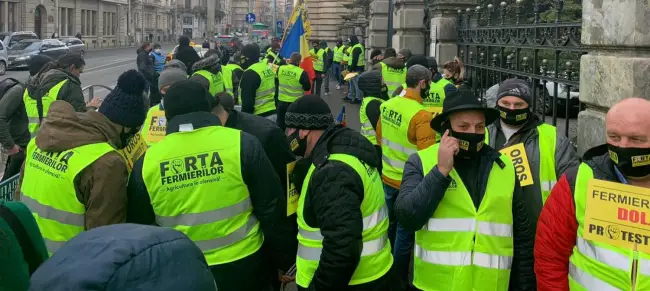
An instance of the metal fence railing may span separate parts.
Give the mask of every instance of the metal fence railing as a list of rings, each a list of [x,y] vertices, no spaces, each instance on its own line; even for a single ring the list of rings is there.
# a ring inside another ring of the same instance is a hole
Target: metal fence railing
[[[93,85],[86,86],[82,88],[82,92],[84,93],[84,96],[86,103],[93,99],[95,97],[96,89],[99,88],[109,91],[105,93],[107,94],[114,88],[104,85],[99,84],[95,84]],[[87,95],[86,93],[87,90]],[[101,96],[104,97],[106,96]]]
[[[498,5],[477,6],[475,9],[459,10],[457,23],[458,35],[458,56],[463,61],[466,71],[466,78],[477,95],[489,106],[494,106],[496,91],[500,82],[508,78],[519,78],[527,80],[531,86],[533,99],[532,109],[547,122],[558,127],[558,132],[573,139],[577,131],[577,122],[573,119],[582,108],[579,99],[579,64],[581,55],[588,53],[588,49],[581,44],[581,8],[575,0],[567,1],[569,8],[565,11],[565,0],[555,0],[543,5],[540,1],[526,0],[517,0],[512,2],[502,2]],[[526,11],[533,11],[531,15]]]
[[[0,201],[12,201],[13,199],[14,194],[18,186],[19,178],[19,174],[16,175],[0,183]]]

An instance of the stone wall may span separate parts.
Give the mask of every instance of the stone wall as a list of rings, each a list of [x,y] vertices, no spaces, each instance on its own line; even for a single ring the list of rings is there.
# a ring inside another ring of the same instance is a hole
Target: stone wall
[[[351,3],[353,0],[344,0],[340,1],[307,1],[308,11],[311,24],[312,32],[311,38],[314,39],[324,40],[331,44],[334,43],[338,36],[338,26],[344,21],[340,16],[349,13],[347,9],[343,7],[343,4]]]
[[[377,48],[384,50],[387,46],[387,39],[388,17],[388,11],[389,9],[387,0],[375,0],[371,3],[370,8],[371,12],[368,29],[368,40],[366,44],[366,50],[371,50]]]
[[[581,41],[584,45],[593,47],[590,53],[582,56],[580,66],[580,101],[586,105],[586,110],[580,113],[578,119],[578,149],[579,155],[591,147],[605,142],[605,133],[604,118],[607,109],[622,98],[637,96],[650,99],[650,85],[647,74],[650,69],[650,27],[648,23],[650,16],[650,11],[647,0],[583,0],[582,35]]]
[[[396,50],[403,48],[409,48],[413,54],[424,54],[424,37],[423,33],[424,29],[424,1],[420,0],[400,0],[395,2],[395,14],[393,20],[395,33],[392,40],[393,46]]]

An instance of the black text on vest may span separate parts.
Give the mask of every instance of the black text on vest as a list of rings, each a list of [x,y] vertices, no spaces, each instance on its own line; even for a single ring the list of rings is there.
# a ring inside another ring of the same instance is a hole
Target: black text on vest
[[[399,127],[401,126],[402,118],[402,114],[398,112],[391,109],[387,109],[385,106],[382,111],[382,124],[387,124],[395,127]]]
[[[37,148],[32,154],[32,160],[29,165],[33,166],[46,174],[47,174],[56,178],[60,178],[60,174],[66,173],[68,165],[70,158],[74,155],[74,151],[60,152],[45,152]]]
[[[190,155],[160,162],[160,167],[161,181],[162,185],[169,185],[174,187],[168,188],[171,191],[177,188],[196,186],[201,184],[217,182],[221,179],[220,175],[224,173],[224,169],[223,162],[218,152],[212,152],[210,153],[202,153]],[[184,183],[179,186],[178,183]]]
[[[282,70],[281,75],[284,76],[294,78],[298,77],[295,75],[297,75],[295,71],[287,70]]]
[[[426,102],[430,102],[437,103],[441,102],[441,99],[439,94],[434,92],[430,92],[425,99]]]
[[[149,127],[149,131],[160,132],[165,132],[166,130],[166,117],[162,116],[152,116],[151,121]]]
[[[404,70],[405,70],[404,68],[400,69],[394,68],[387,66],[387,71],[392,73],[396,73],[403,74]]]
[[[520,182],[525,180],[529,178],[526,174],[526,167],[523,160],[522,156],[521,151],[516,149],[517,150],[514,150],[510,153],[514,168],[515,168],[515,172]]]
[[[265,79],[268,78],[273,78],[275,77],[273,71],[270,69],[266,69],[262,71],[263,76]]]

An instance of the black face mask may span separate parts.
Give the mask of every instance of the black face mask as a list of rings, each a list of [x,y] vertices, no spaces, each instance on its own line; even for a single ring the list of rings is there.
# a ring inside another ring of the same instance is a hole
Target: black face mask
[[[121,147],[117,148],[119,149],[123,149],[127,147],[132,139],[138,131],[138,129],[134,128],[131,129],[131,130],[127,132],[123,129],[121,133],[120,134],[120,139]]]
[[[650,175],[650,148],[623,148],[608,144],[608,147],[610,158],[622,174],[627,177],[644,177]]]
[[[456,157],[463,158],[473,158],[477,156],[479,151],[483,148],[484,144],[485,134],[467,133],[457,132],[450,129],[451,136],[456,138],[459,143],[459,151]]]
[[[388,89],[386,85],[384,84],[382,84],[379,98],[383,99],[384,100],[388,100]]]
[[[529,114],[530,112],[529,108],[521,109],[511,109],[500,106],[496,106],[500,112],[500,118],[504,123],[508,125],[517,126],[525,124],[529,118]]]
[[[301,192],[304,180],[308,172],[312,162],[310,158],[303,158],[298,160],[297,160],[291,175],[291,180],[294,184],[299,193]]]
[[[420,91],[420,95],[423,99],[427,98],[430,90],[430,83],[428,83],[426,87],[421,89]]]
[[[299,132],[297,129],[294,133],[288,136],[288,140],[290,147],[292,151],[296,156],[301,156],[302,158],[305,154],[307,146],[306,138],[302,139],[299,136]]]

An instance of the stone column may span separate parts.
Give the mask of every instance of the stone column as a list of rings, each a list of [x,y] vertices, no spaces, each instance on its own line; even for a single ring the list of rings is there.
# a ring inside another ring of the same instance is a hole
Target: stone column
[[[9,30],[9,3],[8,1],[4,1],[3,4],[3,9],[4,27],[4,32],[8,32]]]
[[[424,1],[420,0],[396,0],[394,10],[396,14],[393,21],[394,25],[395,35],[393,35],[393,47],[397,50],[404,48],[409,48],[413,54],[423,54],[425,44],[423,35],[422,35],[424,19]]]
[[[430,25],[430,35],[424,37],[430,38],[429,56],[434,56],[441,68],[444,63],[453,59],[457,54],[457,24],[458,10],[464,10],[477,5],[477,0],[437,0],[431,2],[430,9],[430,13],[431,18]]]
[[[369,25],[368,40],[366,45],[366,49],[369,50],[378,48],[384,50],[387,45],[388,12],[388,0],[374,0],[370,5],[370,16]]]
[[[605,129],[604,120],[607,109],[623,98],[635,96],[650,99],[650,85],[646,72],[650,71],[650,56],[647,52],[650,47],[650,32],[648,28],[648,19],[650,19],[650,11],[647,0],[584,0],[582,4],[583,10],[581,43],[592,48],[588,54],[581,57],[580,70],[580,101],[586,105],[586,110],[581,112],[578,117],[578,151],[581,156],[588,148],[605,143]]]

